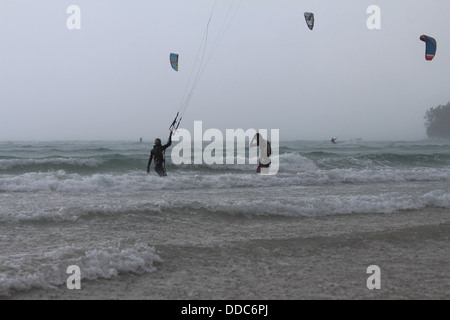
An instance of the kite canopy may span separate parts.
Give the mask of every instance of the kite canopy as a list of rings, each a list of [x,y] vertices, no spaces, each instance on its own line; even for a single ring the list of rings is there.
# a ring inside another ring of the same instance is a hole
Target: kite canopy
[[[174,53],[170,53],[170,61],[172,68],[176,71],[178,71],[178,57],[179,55]]]
[[[310,12],[305,12],[304,14],[305,20],[309,29],[312,30],[313,30],[314,24],[314,14]]]
[[[436,53],[437,47],[437,43],[435,39],[431,37],[425,35],[421,35],[419,39],[423,41],[427,44],[426,45],[425,57],[427,61],[431,61],[434,57]]]

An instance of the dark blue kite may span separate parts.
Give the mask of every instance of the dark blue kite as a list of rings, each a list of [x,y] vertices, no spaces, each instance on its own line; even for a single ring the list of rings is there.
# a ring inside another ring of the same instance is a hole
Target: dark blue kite
[[[437,43],[435,39],[431,37],[425,35],[421,35],[420,38],[420,40],[424,41],[426,44],[426,48],[425,57],[427,61],[431,61],[434,57],[436,53],[437,47]]]
[[[170,53],[170,61],[172,68],[176,71],[178,71],[178,57],[179,55],[174,53]]]

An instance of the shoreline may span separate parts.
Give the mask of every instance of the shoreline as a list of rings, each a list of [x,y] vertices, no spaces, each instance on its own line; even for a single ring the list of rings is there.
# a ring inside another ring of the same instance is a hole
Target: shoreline
[[[450,245],[450,210],[438,209],[392,214],[357,214],[316,218],[308,218],[301,220],[287,219],[283,222],[287,228],[285,234],[256,237],[246,240],[241,239],[220,244],[199,245],[189,244],[184,245],[160,244],[155,246],[157,253],[164,261],[153,265],[158,269],[148,274],[122,274],[114,279],[82,280],[81,290],[69,290],[64,284],[55,289],[35,289],[15,293],[1,299],[12,300],[108,300],[112,299],[125,300],[275,300],[344,299],[450,299],[450,279],[448,272]],[[366,285],[369,275],[366,268],[371,265],[379,265],[381,272],[381,290],[369,290]],[[295,236],[296,227],[302,234]],[[359,226],[358,232],[352,231]]]

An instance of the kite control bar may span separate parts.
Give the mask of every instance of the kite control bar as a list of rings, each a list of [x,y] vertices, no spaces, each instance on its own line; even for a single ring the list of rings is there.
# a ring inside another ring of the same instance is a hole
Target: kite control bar
[[[178,128],[182,119],[182,118],[181,116],[179,120],[178,118],[179,114],[179,112],[177,112],[176,116],[173,121],[170,127],[168,128],[172,131],[175,132]]]

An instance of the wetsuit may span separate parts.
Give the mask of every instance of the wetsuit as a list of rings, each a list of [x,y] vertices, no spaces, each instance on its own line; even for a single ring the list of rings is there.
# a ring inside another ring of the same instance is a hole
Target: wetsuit
[[[150,167],[153,157],[155,161],[155,172],[159,174],[159,176],[167,176],[165,169],[165,165],[164,152],[171,144],[172,142],[172,138],[171,140],[172,135],[170,135],[167,144],[163,145],[159,144],[155,144],[152,150],[151,150],[147,168],[147,172],[149,172]]]
[[[270,143],[266,140],[265,140],[260,145],[258,140],[258,144],[260,148],[260,158],[256,172],[259,173],[261,172],[261,168],[269,168],[271,164],[271,160],[269,156],[271,155],[270,147]]]

